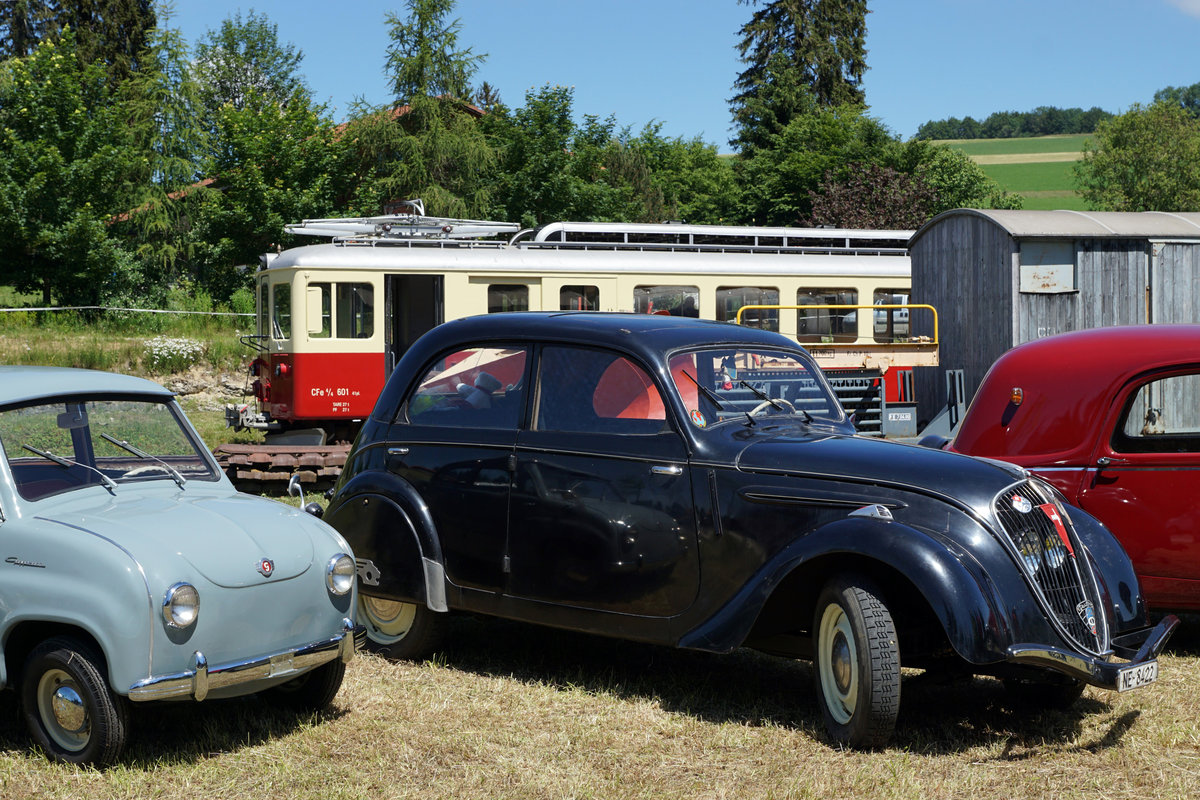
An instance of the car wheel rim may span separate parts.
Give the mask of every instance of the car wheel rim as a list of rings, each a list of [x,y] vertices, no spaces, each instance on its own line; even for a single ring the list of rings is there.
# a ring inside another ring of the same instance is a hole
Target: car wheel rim
[[[410,631],[414,622],[417,609],[415,604],[360,595],[360,610],[370,638],[380,644],[391,644],[404,638]]]
[[[59,746],[68,751],[79,751],[85,748],[90,738],[90,720],[80,687],[69,674],[61,670],[48,670],[40,679],[37,692],[38,712],[48,735]]]
[[[818,670],[823,694],[827,708],[836,722],[843,725],[849,722],[856,708],[858,691],[858,667],[853,634],[849,619],[840,605],[830,604],[823,612],[819,632]]]

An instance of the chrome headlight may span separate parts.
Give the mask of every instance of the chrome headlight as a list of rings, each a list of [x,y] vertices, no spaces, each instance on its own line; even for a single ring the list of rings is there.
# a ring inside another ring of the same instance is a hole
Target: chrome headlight
[[[350,592],[353,587],[356,573],[356,566],[353,558],[346,554],[339,554],[330,560],[326,569],[326,582],[329,592],[336,596],[343,596]]]
[[[194,624],[198,616],[199,604],[199,595],[197,589],[189,583],[180,582],[173,585],[167,590],[163,598],[162,611],[165,622],[168,626],[176,628],[186,628]]]

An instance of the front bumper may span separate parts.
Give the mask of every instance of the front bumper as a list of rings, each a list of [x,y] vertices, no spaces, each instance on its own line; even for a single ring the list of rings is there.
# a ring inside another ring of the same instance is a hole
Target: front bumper
[[[138,702],[187,697],[202,702],[211,691],[265,680],[300,674],[338,658],[348,663],[365,642],[366,634],[364,625],[355,625],[350,619],[343,619],[341,633],[329,638],[290,649],[245,660],[210,666],[202,652],[196,651],[193,655],[194,668],[182,672],[144,679],[130,687],[129,698]]]
[[[1007,648],[1007,660],[1011,663],[1051,669],[1094,686],[1121,691],[1124,687],[1121,681],[1122,675],[1138,668],[1154,662],[1180,621],[1175,615],[1167,615],[1153,628],[1113,640],[1114,653],[1130,659],[1124,662],[1111,661],[1041,644],[1014,644]]]

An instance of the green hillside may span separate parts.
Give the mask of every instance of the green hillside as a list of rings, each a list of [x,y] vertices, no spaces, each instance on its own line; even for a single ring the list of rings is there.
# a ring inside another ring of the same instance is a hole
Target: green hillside
[[[1042,137],[969,140],[945,140],[938,142],[960,150],[970,156],[1005,190],[1021,195],[1026,209],[1056,209],[1087,210],[1087,203],[1075,193],[1074,163],[1079,160],[1088,135],[1059,135]]]

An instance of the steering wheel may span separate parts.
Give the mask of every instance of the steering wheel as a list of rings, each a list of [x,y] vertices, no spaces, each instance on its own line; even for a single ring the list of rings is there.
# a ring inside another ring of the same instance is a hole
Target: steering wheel
[[[774,398],[770,400],[765,400],[757,405],[749,412],[752,416],[760,413],[767,409],[772,409],[779,410],[777,407],[781,405],[785,407],[786,412],[793,414],[797,413],[796,409],[790,401],[782,398]]]

